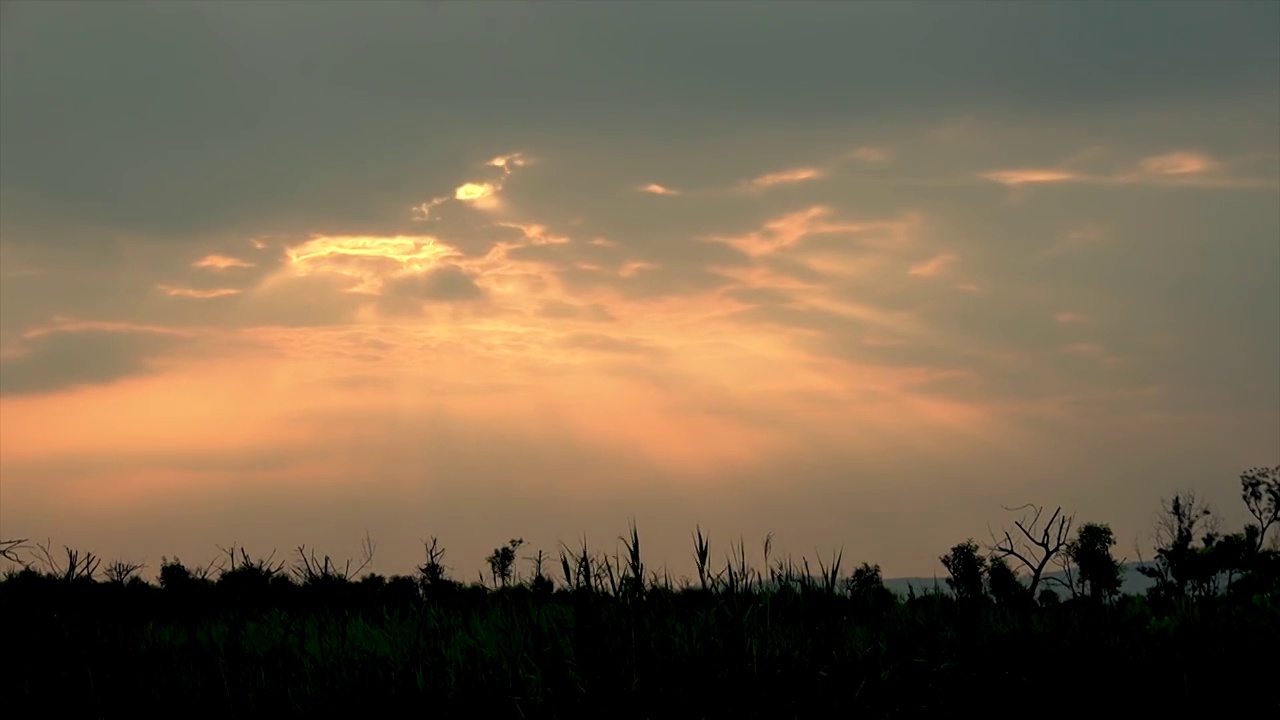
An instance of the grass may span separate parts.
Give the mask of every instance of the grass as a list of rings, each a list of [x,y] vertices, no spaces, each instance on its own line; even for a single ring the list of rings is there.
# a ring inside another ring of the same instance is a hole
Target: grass
[[[763,573],[749,566],[742,543],[721,570],[711,569],[709,540],[695,532],[696,585],[647,570],[634,526],[618,555],[560,550],[558,583],[545,575],[540,552],[533,577],[521,579],[500,549],[490,558],[492,587],[460,584],[444,576],[435,539],[416,577],[363,576],[305,554],[292,566],[229,551],[230,565],[192,569],[172,560],[161,567],[161,587],[139,579],[136,566],[116,566],[111,581],[97,582],[95,558],[72,553],[59,565],[45,548],[46,571],[9,572],[0,584],[0,617],[4,618],[0,693],[6,700],[88,717],[116,717],[156,712],[232,716],[404,713],[416,717],[594,718],[786,718],[962,716],[1014,712],[1053,717],[1121,713],[1263,712],[1280,707],[1265,682],[1280,633],[1280,613],[1274,592],[1163,599],[1124,596],[1109,604],[1082,600],[1040,606],[1028,597],[1017,602],[963,601],[937,591],[904,599],[883,589],[875,566],[863,565],[850,581],[840,577],[841,555],[810,573],[808,561],[772,560],[767,538]]]

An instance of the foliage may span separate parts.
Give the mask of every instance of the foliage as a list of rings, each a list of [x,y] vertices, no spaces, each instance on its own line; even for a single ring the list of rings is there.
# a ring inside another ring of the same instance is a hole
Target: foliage
[[[1066,545],[1065,554],[1078,567],[1078,578],[1083,591],[1095,599],[1102,600],[1110,598],[1119,592],[1122,578],[1122,564],[1112,556],[1111,549],[1116,543],[1113,533],[1109,525],[1089,522],[1078,527],[1077,537]]]

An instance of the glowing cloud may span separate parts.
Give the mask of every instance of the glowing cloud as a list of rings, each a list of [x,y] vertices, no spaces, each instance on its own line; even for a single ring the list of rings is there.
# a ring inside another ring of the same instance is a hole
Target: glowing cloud
[[[1180,176],[1201,173],[1215,169],[1219,166],[1217,162],[1205,155],[1191,152],[1175,152],[1167,154],[1145,158],[1141,162],[1139,166],[1142,173],[1155,176]]]
[[[505,174],[511,174],[513,167],[522,167],[527,163],[522,154],[517,152],[507,155],[496,157],[486,163],[487,166],[497,167],[502,169]]]
[[[457,188],[455,192],[455,199],[467,202],[472,202],[481,200],[494,194],[498,188],[494,185],[489,183],[465,183]]]
[[[646,185],[636,187],[635,190],[646,193],[658,195],[679,195],[680,191],[655,183],[650,183]]]
[[[1065,171],[1049,169],[1015,169],[1017,170],[998,171],[983,173],[980,177],[1008,186],[1018,186],[1030,184],[1040,184],[1065,182],[1081,179],[1077,175]]]
[[[384,237],[362,236],[316,236],[301,244],[285,249],[290,271],[296,276],[304,276],[316,272],[327,272],[348,276],[360,282],[349,290],[354,292],[377,293],[386,278],[433,269],[447,258],[461,256],[455,249],[431,236],[404,236]]]
[[[165,285],[159,285],[156,287],[170,297],[182,297],[200,299],[209,299],[240,294],[241,290],[229,288],[222,288],[205,290],[177,287]]]
[[[533,245],[558,245],[570,243],[569,237],[552,235],[546,226],[535,223],[500,222],[494,224],[499,227],[505,227],[520,230],[526,239]]]
[[[410,208],[413,215],[413,220],[418,221],[424,221],[431,219],[431,211],[451,198],[448,196],[441,196],[419,204]]]
[[[951,253],[942,253],[926,261],[914,265],[909,269],[908,274],[912,276],[931,278],[941,275],[946,272],[958,261],[958,257]]]
[[[210,254],[192,263],[193,267],[217,270],[224,270],[232,268],[245,267],[253,267],[254,264],[237,258],[214,254]]]
[[[829,207],[819,205],[785,215],[767,222],[762,230],[753,231],[744,235],[731,237],[715,236],[704,238],[707,242],[719,242],[731,246],[752,257],[768,255],[796,244],[806,236],[823,233],[857,233],[877,226],[877,224],[828,222],[822,219],[832,213]],[[888,225],[880,222],[881,227]]]
[[[745,185],[746,189],[760,190],[780,185],[793,184],[821,178],[825,176],[825,172],[819,168],[809,167],[802,167],[763,175],[748,181]]]
[[[1055,313],[1054,319],[1057,323],[1066,324],[1083,323],[1087,321],[1086,317],[1080,314],[1066,311]]]

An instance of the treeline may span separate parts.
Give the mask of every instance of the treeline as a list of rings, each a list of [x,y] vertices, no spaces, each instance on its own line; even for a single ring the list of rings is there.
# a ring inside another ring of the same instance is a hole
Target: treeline
[[[518,537],[495,549],[486,559],[489,572],[466,584],[449,576],[444,549],[435,537],[424,543],[425,561],[412,575],[359,574],[371,563],[377,546],[366,536],[362,562],[353,569],[350,561],[341,566],[300,545],[291,560],[251,557],[244,548],[221,548],[224,557],[201,567],[184,565],[179,558],[163,558],[154,584],[141,578],[142,564],[117,560],[104,565],[100,556],[67,548],[57,557],[48,544],[29,546],[25,540],[0,541],[0,556],[13,563],[0,580],[3,596],[12,601],[17,594],[41,596],[39,607],[62,607],[92,586],[98,602],[119,596],[135,607],[160,598],[191,604],[241,607],[408,603],[426,598],[478,598],[495,591],[525,592],[535,597],[588,593],[616,597],[639,597],[656,592],[763,593],[793,592],[843,597],[877,605],[896,601],[885,587],[879,566],[865,562],[843,576],[841,552],[827,562],[771,558],[772,536],[764,539],[764,571],[751,567],[741,540],[720,570],[712,568],[710,540],[698,529],[693,537],[697,579],[673,581],[667,572],[648,571],[642,561],[638,529],[631,527],[630,537],[620,537],[625,554],[591,553],[584,540],[577,552],[562,547],[555,559],[540,551],[527,559],[531,572],[520,574],[517,560],[524,541]],[[969,538],[938,558],[946,571],[945,586],[957,599],[1028,608],[1059,603],[1063,598],[1113,603],[1120,593],[1125,563],[1114,556],[1115,536],[1107,523],[1087,522],[1078,525],[1058,507],[1045,520],[1044,507],[1026,506],[1027,514],[984,546]],[[1225,532],[1213,511],[1189,491],[1163,501],[1155,528],[1156,550],[1151,562],[1135,568],[1155,582],[1147,594],[1154,601],[1215,595],[1250,596],[1276,592],[1280,578],[1280,542],[1266,542],[1280,518],[1280,466],[1251,468],[1240,476],[1242,502],[1253,520],[1237,531]]]
[[[765,570],[751,568],[741,541],[721,569],[712,568],[710,542],[699,530],[693,535],[697,578],[679,582],[644,566],[636,527],[612,556],[580,550],[529,558],[528,573],[518,572],[519,538],[494,549],[487,559],[489,574],[465,584],[449,576],[438,541],[425,543],[425,561],[411,576],[360,575],[376,549],[366,538],[363,564],[339,566],[299,546],[292,561],[251,558],[243,548],[225,548],[223,562],[194,567],[164,558],[156,584],[141,579],[138,565],[12,542],[3,551],[17,564],[0,583],[0,698],[86,717],[120,717],[152,712],[248,717],[415,712],[431,717],[560,718],[787,718],[960,716],[1017,709],[1044,717],[1138,713],[1144,716],[1270,716],[1280,710],[1270,660],[1280,642],[1280,587],[1273,531],[1280,502],[1279,468],[1249,470],[1241,478],[1242,499],[1255,521],[1228,533],[1193,495],[1180,495],[1162,505],[1154,561],[1141,569],[1156,581],[1145,597],[1118,594],[1120,571],[1110,528],[1034,507],[984,547],[966,539],[941,557],[949,591],[899,596],[886,588],[879,567],[865,562],[845,574],[840,554],[814,563],[771,558],[771,539],[765,539]]]

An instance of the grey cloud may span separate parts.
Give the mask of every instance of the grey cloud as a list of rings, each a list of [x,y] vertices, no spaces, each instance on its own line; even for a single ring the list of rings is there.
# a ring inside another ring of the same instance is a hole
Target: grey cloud
[[[86,385],[102,385],[130,377],[149,374],[151,361],[183,343],[185,339],[178,336],[148,332],[114,332],[89,330],[76,332],[55,332],[35,337],[24,342],[29,352],[0,363],[0,395],[26,395],[48,393]]]
[[[378,299],[378,307],[384,311],[394,313],[412,312],[420,309],[422,302],[462,302],[482,299],[486,295],[470,275],[457,266],[443,266],[428,271],[392,279],[384,282],[381,294]]]
[[[702,138],[728,123],[929,115],[998,105],[1048,115],[1065,110],[1250,94],[1275,99],[1280,50],[1273,31],[1280,16],[1275,3],[1143,5],[1089,3],[941,6],[936,4],[784,3],[740,7],[723,4],[440,4],[150,3],[120,4],[59,2],[6,5],[2,55],[0,176],[7,222],[40,225],[50,215],[71,213],[102,224],[166,232],[235,227],[248,234],[288,228],[410,228],[407,207],[469,165],[480,145],[538,142],[552,126],[569,138],[652,136],[656,128],[670,140]],[[375,200],[349,202],[354,192]]]

